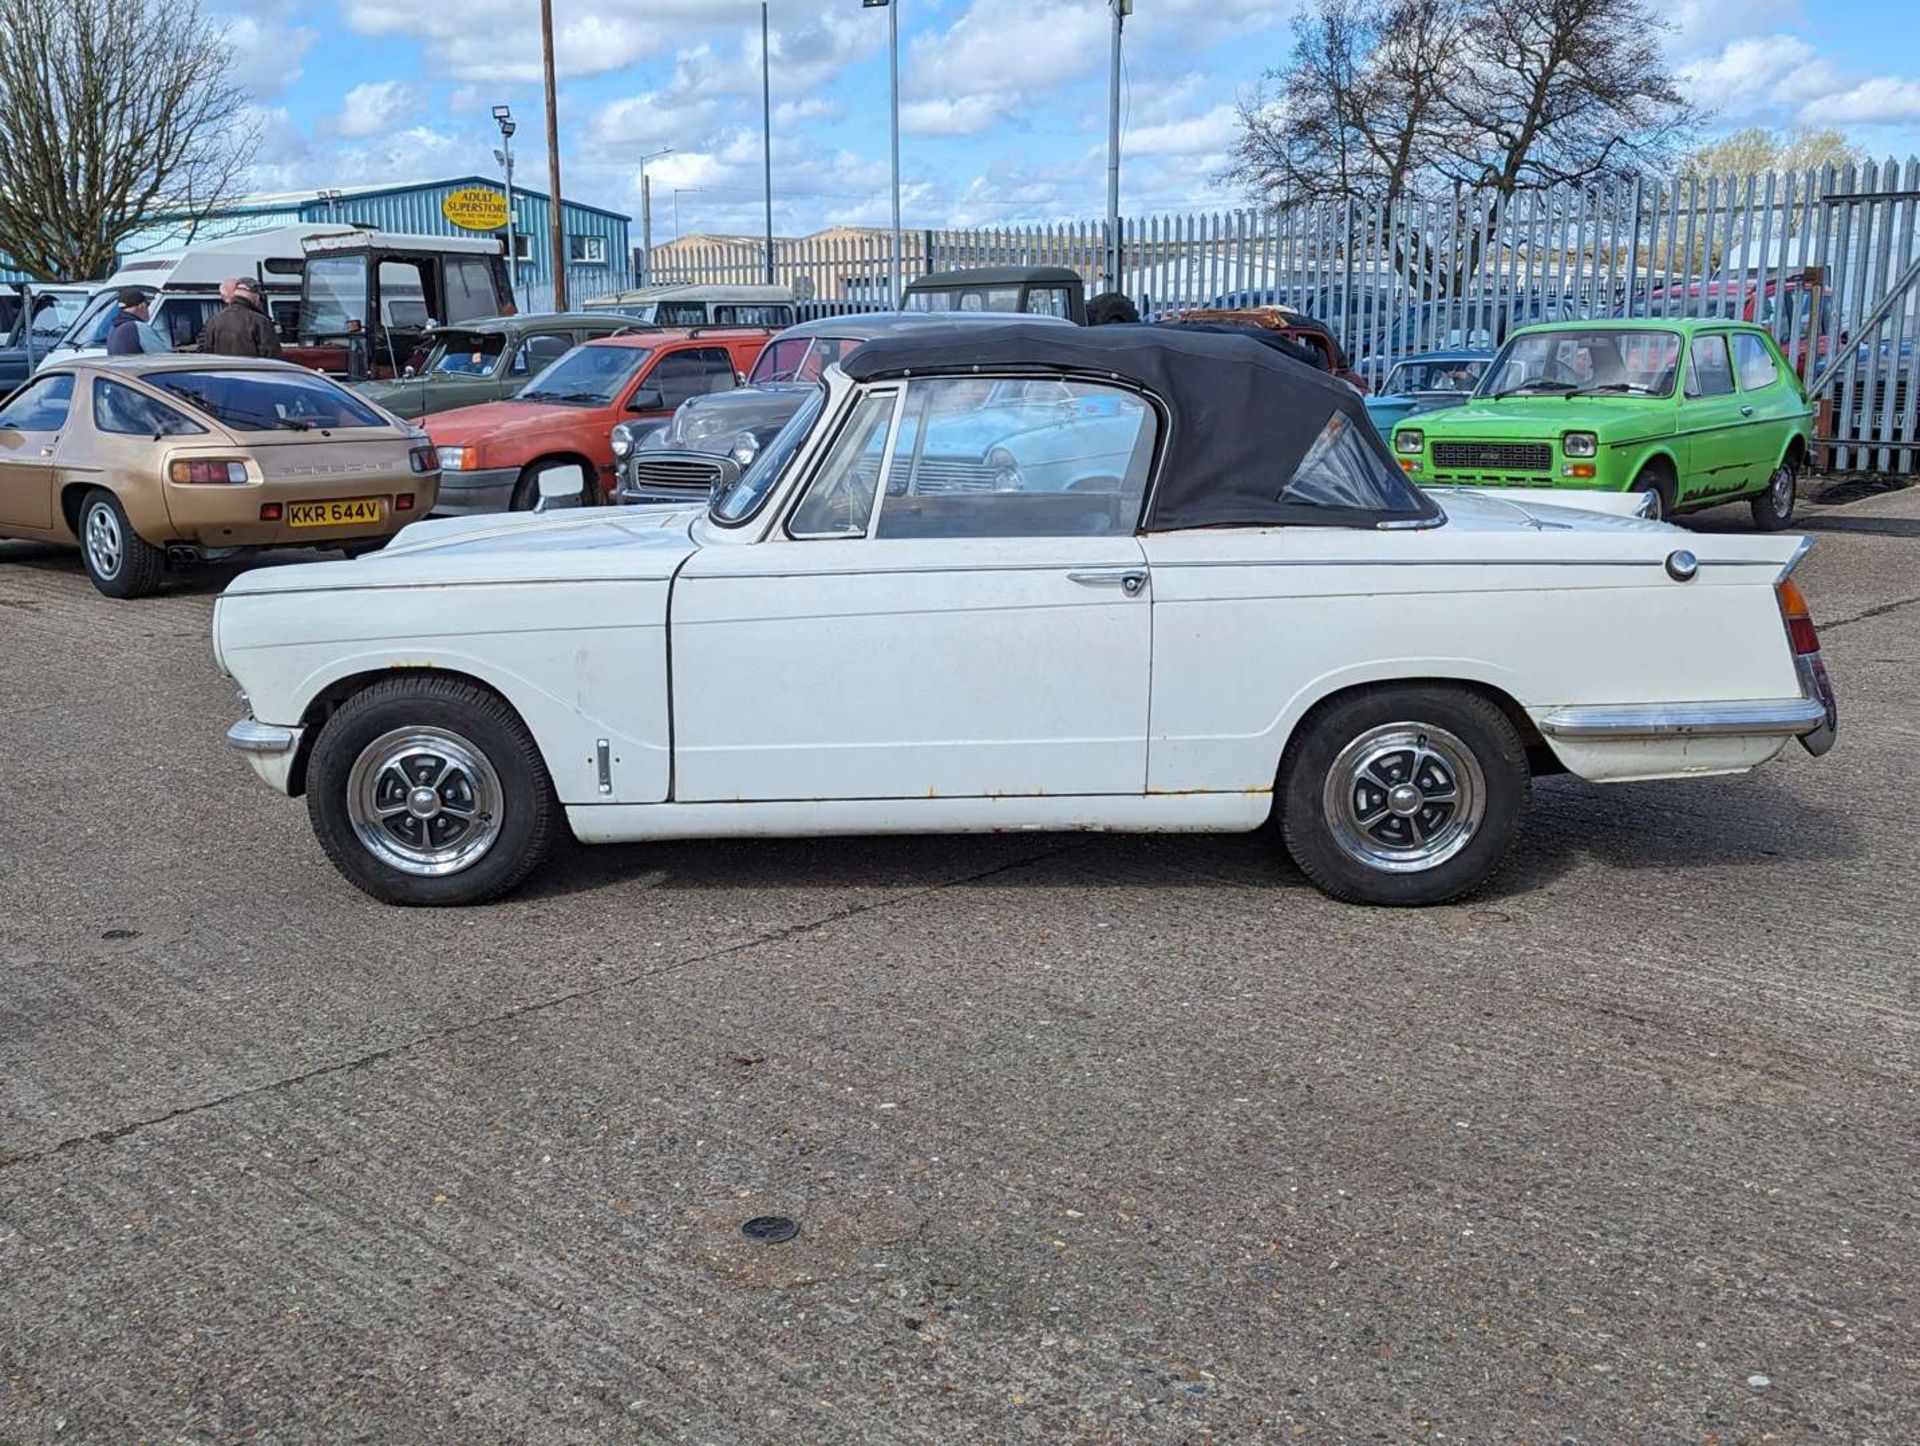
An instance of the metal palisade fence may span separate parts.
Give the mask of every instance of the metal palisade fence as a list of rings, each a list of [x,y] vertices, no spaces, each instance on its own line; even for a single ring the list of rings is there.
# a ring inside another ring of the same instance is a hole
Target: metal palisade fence
[[[1124,218],[1120,226],[1117,269],[1104,222],[907,232],[902,242],[904,275],[983,265],[1059,264],[1080,270],[1090,290],[1121,289],[1150,317],[1197,306],[1282,304],[1306,311],[1330,325],[1369,382],[1378,386],[1397,359],[1441,347],[1495,347],[1514,326],[1584,316],[1718,316],[1768,325],[1821,402],[1820,432],[1835,468],[1909,472],[1920,468],[1920,394],[1909,383],[1920,326],[1920,158],[1855,167],[1736,176],[1646,176],[1500,197],[1466,190],[1385,205],[1319,198],[1271,208]],[[774,241],[774,277],[814,314],[889,307],[890,236],[842,227],[813,237]],[[690,239],[654,250],[649,270],[655,283],[751,283],[765,280],[765,243],[732,237]]]

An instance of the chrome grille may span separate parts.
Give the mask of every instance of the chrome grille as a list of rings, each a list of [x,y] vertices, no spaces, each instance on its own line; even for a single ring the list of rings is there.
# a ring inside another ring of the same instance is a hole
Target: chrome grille
[[[633,485],[642,490],[660,490],[706,494],[720,474],[719,458],[699,459],[684,457],[648,459],[643,455],[635,458],[631,471]]]
[[[1432,445],[1434,466],[1441,468],[1496,472],[1546,472],[1551,470],[1553,450],[1550,444],[1482,441],[1436,441]]]

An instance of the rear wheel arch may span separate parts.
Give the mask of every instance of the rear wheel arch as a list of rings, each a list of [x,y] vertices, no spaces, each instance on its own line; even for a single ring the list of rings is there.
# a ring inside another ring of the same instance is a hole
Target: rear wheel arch
[[[1513,726],[1526,749],[1533,775],[1545,776],[1566,771],[1523,706],[1507,690],[1478,679],[1432,674],[1422,674],[1371,680],[1331,689],[1318,697],[1302,711],[1284,741],[1276,764],[1274,793],[1277,799],[1285,790],[1287,765],[1311,724],[1330,709],[1361,694],[1401,688],[1451,688],[1478,695],[1498,708]]]

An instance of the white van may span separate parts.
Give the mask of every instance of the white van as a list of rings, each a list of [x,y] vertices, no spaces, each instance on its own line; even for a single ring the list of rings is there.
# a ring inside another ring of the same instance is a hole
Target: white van
[[[669,327],[702,326],[764,326],[781,330],[796,323],[795,301],[789,288],[765,285],[719,285],[685,284],[648,286],[585,302],[584,309],[591,311],[611,311],[650,325]]]
[[[94,293],[85,308],[35,368],[81,356],[104,355],[107,334],[117,310],[117,296],[122,289],[138,288],[154,299],[150,316],[141,333],[147,351],[170,351],[195,345],[208,320],[224,305],[218,294],[221,281],[246,276],[261,281],[266,308],[283,341],[290,344],[298,337],[304,240],[351,231],[351,226],[327,225],[283,227],[219,238],[174,251],[143,253],[129,258]]]

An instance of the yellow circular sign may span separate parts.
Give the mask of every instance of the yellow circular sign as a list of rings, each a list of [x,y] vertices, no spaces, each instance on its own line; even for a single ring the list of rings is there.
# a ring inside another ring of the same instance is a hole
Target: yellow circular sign
[[[446,196],[442,204],[443,215],[451,224],[462,229],[476,231],[494,231],[504,228],[508,221],[508,208],[505,194],[490,188],[474,186],[457,189]]]

